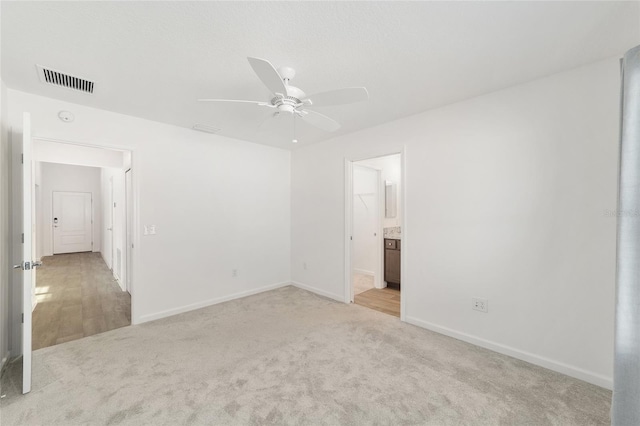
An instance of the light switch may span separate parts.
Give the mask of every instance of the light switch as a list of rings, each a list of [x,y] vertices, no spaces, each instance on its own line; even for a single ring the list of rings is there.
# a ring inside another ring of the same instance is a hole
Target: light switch
[[[156,226],[154,225],[149,225],[148,230],[149,230],[149,234],[151,235],[155,235],[156,233]]]

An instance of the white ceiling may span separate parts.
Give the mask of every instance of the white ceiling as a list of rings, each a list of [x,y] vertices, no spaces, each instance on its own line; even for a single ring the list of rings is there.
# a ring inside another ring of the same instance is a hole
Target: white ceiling
[[[640,11],[639,2],[130,2],[2,2],[2,77],[9,88],[186,127],[202,122],[222,129],[221,135],[292,149],[290,129],[256,128],[271,110],[250,105],[205,104],[196,102],[196,98],[268,99],[268,93],[245,60],[248,55],[268,59],[277,67],[290,65],[298,71],[293,83],[308,94],[341,87],[367,86],[371,99],[365,103],[317,109],[344,124],[337,133],[327,133],[302,123],[297,126],[298,146],[371,126],[616,55],[640,42]],[[37,76],[35,63],[98,82],[93,96],[43,84]]]

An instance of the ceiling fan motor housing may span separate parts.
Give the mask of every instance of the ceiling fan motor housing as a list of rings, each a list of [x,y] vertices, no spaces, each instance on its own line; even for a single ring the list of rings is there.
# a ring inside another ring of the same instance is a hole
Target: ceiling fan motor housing
[[[280,112],[285,112],[293,114],[295,112],[296,108],[302,105],[302,101],[299,98],[291,96],[286,96],[282,97],[276,96],[271,100],[271,104],[275,106]]]

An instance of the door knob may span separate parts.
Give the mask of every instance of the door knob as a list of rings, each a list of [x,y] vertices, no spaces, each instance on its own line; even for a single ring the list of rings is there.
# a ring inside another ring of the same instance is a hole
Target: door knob
[[[40,261],[34,261],[32,262],[32,266],[33,268],[37,267],[41,267],[42,266],[42,262]]]
[[[22,264],[16,264],[18,265],[13,265],[13,269],[22,269]]]

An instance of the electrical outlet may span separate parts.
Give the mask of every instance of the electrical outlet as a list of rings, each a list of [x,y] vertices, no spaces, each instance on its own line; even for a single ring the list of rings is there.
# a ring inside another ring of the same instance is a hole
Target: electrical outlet
[[[237,277],[238,275],[238,271],[237,269],[233,269],[232,272],[232,277]]]
[[[486,313],[488,313],[488,301],[487,299],[479,298],[472,298],[472,309]]]

